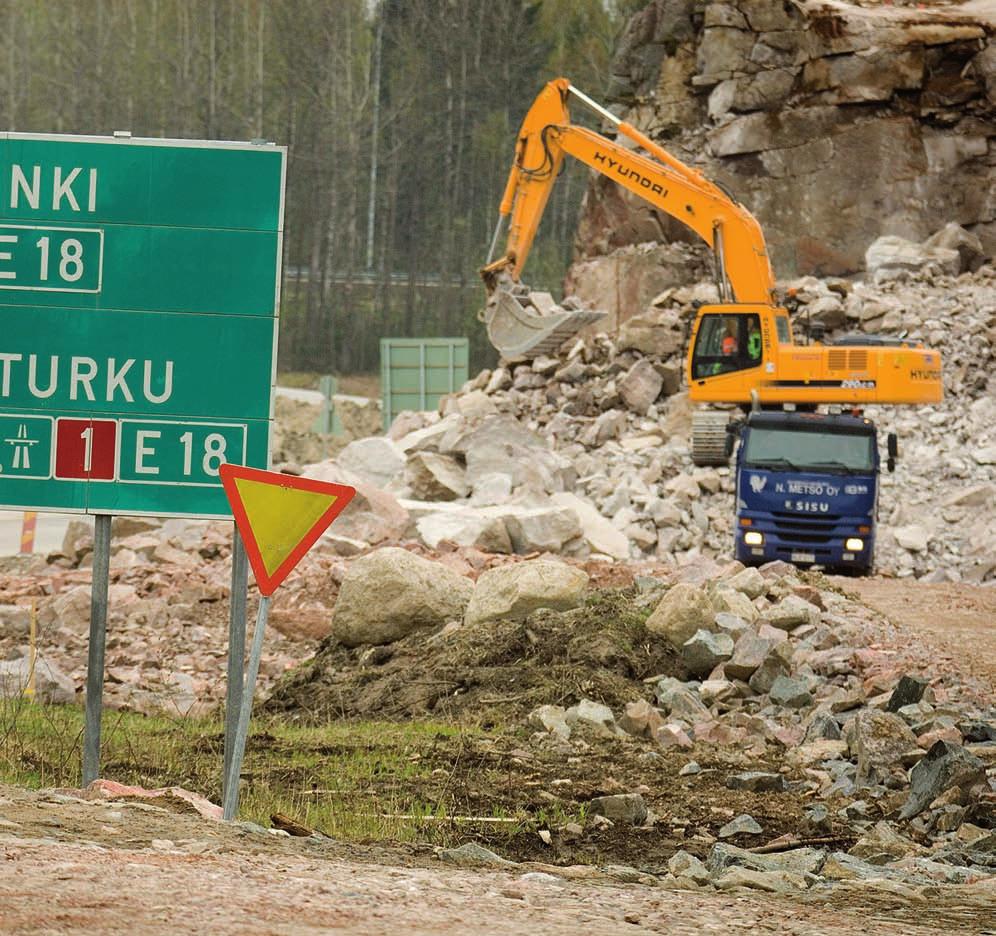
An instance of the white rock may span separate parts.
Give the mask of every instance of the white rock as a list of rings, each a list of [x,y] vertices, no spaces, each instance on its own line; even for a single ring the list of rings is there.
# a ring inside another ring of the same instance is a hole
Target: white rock
[[[337,640],[348,646],[388,644],[419,628],[440,627],[449,621],[461,619],[475,587],[471,581],[439,563],[428,560],[400,548],[389,547],[377,550],[352,562],[343,582],[333,611],[332,628]]]
[[[405,465],[404,453],[398,445],[387,437],[372,437],[352,441],[336,455],[335,462],[347,470],[381,488],[385,487],[403,472]]]
[[[628,559],[630,555],[630,540],[621,532],[590,503],[574,494],[566,492],[559,492],[552,495],[551,501],[558,506],[572,510],[578,518],[582,535],[593,552],[607,555],[620,560]]]
[[[466,610],[465,622],[468,626],[505,618],[521,620],[539,608],[566,610],[579,606],[589,579],[584,571],[559,562],[535,560],[490,569],[479,577]]]

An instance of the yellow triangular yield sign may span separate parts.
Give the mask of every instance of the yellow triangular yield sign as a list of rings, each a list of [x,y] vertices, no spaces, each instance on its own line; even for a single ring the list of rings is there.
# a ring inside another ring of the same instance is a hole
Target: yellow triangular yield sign
[[[220,475],[261,594],[270,595],[353,497],[356,490],[352,487],[234,465],[225,464],[220,467]]]

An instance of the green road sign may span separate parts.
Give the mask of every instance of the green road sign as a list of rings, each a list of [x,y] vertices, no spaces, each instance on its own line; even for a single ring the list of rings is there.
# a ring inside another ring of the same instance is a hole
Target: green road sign
[[[235,143],[0,133],[0,476],[0,507],[100,513],[214,517],[231,516],[217,470],[225,462],[268,468],[277,333],[286,150],[278,146]]]

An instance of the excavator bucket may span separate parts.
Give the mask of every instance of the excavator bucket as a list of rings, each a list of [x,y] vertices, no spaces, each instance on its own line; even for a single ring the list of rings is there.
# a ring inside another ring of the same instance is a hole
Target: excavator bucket
[[[553,354],[564,341],[585,327],[602,319],[607,314],[600,310],[568,308],[557,305],[549,293],[512,290],[499,286],[489,297],[483,316],[491,343],[506,360],[531,359],[546,354]]]

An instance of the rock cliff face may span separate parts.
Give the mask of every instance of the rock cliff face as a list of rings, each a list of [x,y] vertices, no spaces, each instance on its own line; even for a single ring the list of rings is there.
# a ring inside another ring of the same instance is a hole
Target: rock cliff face
[[[996,246],[996,119],[996,2],[847,2],[827,0],[653,0],[631,20],[616,55],[609,97],[624,117],[732,191],[761,220],[776,275],[848,275],[862,269],[865,250],[878,235],[891,234],[921,240],[953,220],[977,234],[990,256]],[[692,232],[600,177],[589,190],[577,242],[582,259],[647,241],[696,240]],[[573,285],[584,293],[585,270],[574,270]]]

